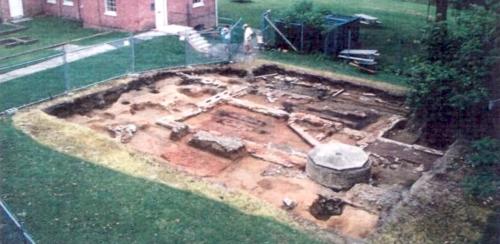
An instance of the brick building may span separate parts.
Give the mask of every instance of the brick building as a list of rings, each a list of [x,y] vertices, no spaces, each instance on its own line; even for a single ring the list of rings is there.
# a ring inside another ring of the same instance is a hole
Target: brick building
[[[17,18],[42,14],[46,14],[82,21],[85,27],[102,28],[117,28],[132,31],[140,31],[155,28],[162,29],[169,25],[179,25],[208,28],[216,25],[217,21],[217,0],[0,0],[0,15],[3,20],[8,20]]]

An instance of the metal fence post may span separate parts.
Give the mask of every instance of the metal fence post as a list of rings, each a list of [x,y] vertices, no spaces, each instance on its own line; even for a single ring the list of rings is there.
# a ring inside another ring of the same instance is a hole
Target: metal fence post
[[[304,23],[302,23],[301,26],[301,45],[300,49],[301,47],[301,52],[304,52]]]
[[[136,60],[135,49],[135,45],[133,33],[129,38],[129,43],[131,51],[131,65],[130,69],[131,69],[130,73],[134,73],[136,68],[135,65],[136,65],[135,58]]]
[[[350,51],[351,47],[351,41],[352,35],[351,30],[348,30],[348,48]]]
[[[323,51],[324,55],[328,55],[328,51],[329,41],[330,35],[328,32],[325,37],[323,45],[324,45],[324,49]]]
[[[185,65],[186,67],[189,66],[188,53],[188,37],[189,39],[188,35],[187,31],[188,33],[187,29],[185,32],[184,30],[184,39],[185,49],[184,47],[185,53]]]
[[[405,67],[404,58],[402,53],[404,41],[403,39],[399,38],[398,45],[398,60],[399,60],[398,64],[399,68],[399,72],[401,72]]]
[[[63,64],[64,80],[65,84],[66,92],[70,91],[71,87],[70,88],[69,71],[67,56],[67,52],[66,45],[67,44],[63,45]]]

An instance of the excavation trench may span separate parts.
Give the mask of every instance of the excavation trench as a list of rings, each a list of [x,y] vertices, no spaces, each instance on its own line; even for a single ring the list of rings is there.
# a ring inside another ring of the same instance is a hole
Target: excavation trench
[[[399,200],[402,192],[413,184],[432,164],[440,155],[440,151],[423,146],[413,147],[418,139],[395,141],[397,136],[382,137],[394,128],[398,129],[408,113],[404,105],[404,98],[384,91],[318,76],[286,70],[276,66],[263,66],[254,70],[253,79],[249,80],[247,71],[224,67],[169,71],[143,75],[129,82],[90,94],[78,96],[71,101],[62,102],[46,108],[45,112],[70,122],[86,126],[134,149],[157,158],[162,163],[231,189],[241,190],[258,197],[322,228],[333,230],[351,237],[364,238],[374,230],[380,216]],[[370,154],[371,176],[369,181],[346,190],[334,191],[317,183],[306,175],[305,170],[310,150],[316,145],[334,142],[363,148]],[[384,203],[377,208],[373,208],[373,201]],[[318,194],[325,197],[318,200]]]

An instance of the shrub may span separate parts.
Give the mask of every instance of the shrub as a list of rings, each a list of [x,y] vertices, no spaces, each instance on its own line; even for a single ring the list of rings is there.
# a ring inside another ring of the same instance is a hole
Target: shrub
[[[410,72],[410,86],[413,88],[409,96],[409,103],[416,115],[424,120],[427,124],[426,130],[434,127],[438,129],[425,134],[438,141],[442,138],[457,131],[468,134],[475,129],[473,127],[484,111],[488,93],[485,84],[491,78],[490,73],[493,68],[496,47],[495,42],[499,30],[498,15],[493,12],[478,8],[474,8],[470,10],[465,10],[460,13],[453,24],[442,22],[436,23],[428,28],[422,41],[424,48],[421,55],[415,58],[413,62],[413,67]]]
[[[499,184],[498,176],[491,172],[484,172],[484,171],[476,174],[465,177],[462,183],[465,193],[473,197],[483,199],[496,195],[497,190],[500,185]]]
[[[488,167],[493,166],[500,165],[500,143],[496,140],[487,137],[476,141],[472,142],[472,152],[467,159],[467,163],[476,168],[481,167]]]
[[[305,0],[296,3],[290,8],[279,14],[281,18],[284,22],[288,24],[293,23],[302,23],[308,26],[315,28],[319,30],[324,30],[326,22],[325,15],[332,13],[329,10],[320,8],[315,8],[312,1]]]
[[[498,175],[498,171],[500,164],[500,142],[497,140],[489,138],[484,138],[471,143],[471,153],[466,158],[466,163],[474,169],[464,179],[462,183],[464,190],[467,194],[477,198],[485,198],[493,196],[497,193],[497,191],[500,186],[500,176]]]

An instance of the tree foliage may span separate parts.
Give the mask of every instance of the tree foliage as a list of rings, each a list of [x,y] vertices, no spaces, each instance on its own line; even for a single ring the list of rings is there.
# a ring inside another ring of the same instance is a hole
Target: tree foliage
[[[492,197],[498,190],[500,183],[498,180],[498,176],[491,172],[483,171],[479,172],[465,177],[462,183],[464,189],[467,194],[475,198],[484,199],[488,197]]]
[[[449,23],[443,21],[435,23],[426,29],[425,36],[422,40],[423,46],[422,54],[413,60],[413,67],[410,72],[410,84],[412,91],[409,96],[409,103],[418,117],[423,118],[427,124],[427,139],[438,142],[443,139],[444,135],[456,131],[469,132],[485,108],[488,93],[484,83],[488,80],[495,61],[495,52],[498,48],[496,42],[499,30],[498,15],[483,8],[475,7],[469,10],[461,11],[453,22]]]
[[[315,7],[312,1],[308,0],[304,0],[295,3],[292,7],[280,13],[282,20],[286,23],[302,23],[308,26],[313,27],[320,30],[324,30],[326,23],[325,15],[332,13],[329,10]]]
[[[468,9],[469,9],[475,6],[481,6],[488,10],[499,12],[497,11],[500,10],[500,0],[450,0],[450,2],[454,8],[461,10]]]
[[[467,164],[474,169],[465,178],[463,182],[463,186],[466,193],[477,198],[485,198],[493,196],[496,194],[500,185],[500,178],[498,174],[498,169],[500,165],[500,141],[486,137],[476,141],[471,144],[471,151],[466,160]]]
[[[483,167],[487,167],[500,165],[500,144],[497,140],[486,137],[479,140],[473,142],[471,146],[473,151],[468,155],[467,160],[468,164],[473,167],[478,168]]]

